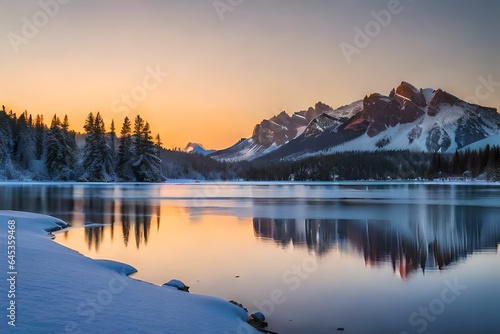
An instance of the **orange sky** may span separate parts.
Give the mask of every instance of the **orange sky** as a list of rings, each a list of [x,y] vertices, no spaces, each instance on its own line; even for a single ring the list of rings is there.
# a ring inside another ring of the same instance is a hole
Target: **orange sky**
[[[474,97],[481,78],[492,79],[491,90],[481,90],[481,105],[500,107],[499,46],[496,42],[500,24],[496,17],[500,6],[496,1],[483,1],[480,6],[469,1],[402,1],[384,26],[377,23],[372,12],[389,11],[388,1],[317,1],[279,0],[271,2],[262,0],[244,1],[232,7],[226,2],[225,12],[215,8],[212,1],[197,0],[101,1],[82,1],[44,0],[49,6],[44,9],[38,1],[0,1],[0,74],[0,103],[16,112],[42,113],[48,121],[54,113],[69,115],[71,125],[80,132],[87,113],[100,111],[109,126],[111,119],[120,127],[124,117],[140,114],[151,123],[154,135],[159,132],[166,147],[183,147],[190,141],[200,142],[207,148],[224,148],[251,134],[255,124],[284,110],[290,113],[312,106],[320,100],[334,107],[352,102],[371,92],[387,93],[403,79],[419,87],[439,87],[463,98]],[[356,47],[356,29],[376,28],[372,38],[347,60],[340,46],[343,42]]]

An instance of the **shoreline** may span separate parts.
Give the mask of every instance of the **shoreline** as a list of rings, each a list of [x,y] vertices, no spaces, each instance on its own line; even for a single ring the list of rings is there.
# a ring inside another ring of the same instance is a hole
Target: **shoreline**
[[[17,267],[15,304],[23,306],[16,309],[14,326],[7,323],[8,317],[4,316],[0,328],[2,332],[43,333],[91,333],[96,331],[108,333],[121,332],[139,333],[143,332],[208,333],[258,333],[247,323],[248,315],[244,310],[220,298],[187,293],[137,280],[128,276],[135,270],[130,265],[112,261],[97,261],[59,244],[50,239],[52,232],[63,229],[69,225],[61,220],[50,216],[16,211],[0,211],[0,230],[7,229],[7,221],[15,221],[16,227]],[[7,241],[3,236],[0,240],[0,267],[5,274],[7,270]],[[0,292],[9,291],[9,282],[5,279],[0,285]]]
[[[170,179],[164,182],[89,182],[67,181],[31,181],[9,180],[0,180],[0,186],[3,185],[96,185],[100,186],[113,185],[192,185],[215,184],[256,184],[260,185],[265,184],[274,184],[297,185],[305,184],[310,185],[318,184],[319,185],[333,185],[356,184],[464,184],[469,185],[473,184],[484,185],[500,185],[500,181],[489,181],[482,179],[443,178],[441,179],[427,180],[405,179],[397,180],[393,179],[389,180],[352,180],[330,181],[302,181],[248,180],[209,180],[187,179]]]

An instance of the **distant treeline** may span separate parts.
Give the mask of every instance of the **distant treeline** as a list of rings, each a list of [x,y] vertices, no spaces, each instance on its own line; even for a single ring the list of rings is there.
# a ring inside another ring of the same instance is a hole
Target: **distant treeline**
[[[161,149],[160,156],[163,162],[163,174],[169,179],[180,179],[184,178],[188,179],[207,180],[223,180],[221,181],[239,179],[243,177],[241,173],[242,169],[239,164],[220,162],[203,155],[195,153],[187,153],[177,150],[169,150]]]
[[[420,153],[409,151],[350,152],[315,156],[293,161],[288,160],[272,161],[260,161],[248,164],[242,173],[244,178],[248,180],[266,180],[325,181],[358,180],[402,180],[456,178],[480,178],[491,181],[500,181],[500,148],[487,146],[484,150],[459,152],[452,154],[428,153]]]
[[[500,147],[487,145],[484,149],[477,151],[468,150],[464,152],[455,152],[455,154],[450,154],[446,155],[440,154],[433,154],[429,171],[432,178],[440,178],[452,176],[461,176],[469,178],[481,178],[490,181],[500,181]]]

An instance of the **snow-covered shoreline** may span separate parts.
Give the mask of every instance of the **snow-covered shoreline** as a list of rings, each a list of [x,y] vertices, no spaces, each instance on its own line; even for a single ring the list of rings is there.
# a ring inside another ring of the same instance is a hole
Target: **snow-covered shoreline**
[[[61,185],[86,186],[91,185],[102,186],[123,185],[121,186],[134,185],[141,185],[145,186],[152,185],[169,185],[212,184],[246,184],[250,185],[255,184],[282,184],[287,185],[316,184],[321,185],[325,184],[340,185],[357,184],[361,183],[365,184],[376,184],[380,183],[395,184],[464,184],[499,185],[500,181],[489,181],[482,178],[448,177],[443,178],[429,179],[399,179],[377,180],[367,179],[332,181],[293,181],[289,180],[285,181],[261,180],[208,180],[186,179],[170,179],[164,182],[157,183],[151,182],[88,182],[66,181],[40,181],[0,180],[0,185],[52,185],[56,186]]]
[[[0,280],[1,308],[3,312],[0,333],[181,333],[252,333],[256,332],[247,322],[247,314],[243,309],[219,298],[185,293],[171,288],[158,286],[128,277],[134,269],[127,265],[114,262],[95,261],[52,241],[48,231],[59,229],[68,225],[57,218],[37,214],[0,210],[0,268],[5,279]],[[15,274],[9,275],[7,230],[15,225]],[[7,279],[15,275],[15,293],[6,298],[12,286]],[[7,309],[12,301],[16,302],[14,312]],[[8,318],[9,313],[15,314],[15,322]],[[171,279],[166,272],[165,282]]]

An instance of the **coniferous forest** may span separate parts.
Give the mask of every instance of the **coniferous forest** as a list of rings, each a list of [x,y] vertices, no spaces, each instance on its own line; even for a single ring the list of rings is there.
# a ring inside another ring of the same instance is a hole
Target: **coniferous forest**
[[[348,152],[329,155],[318,156],[292,161],[283,160],[277,161],[266,161],[261,159],[255,162],[246,165],[243,172],[243,177],[248,180],[266,180],[321,181],[366,180],[441,180],[452,179],[456,180],[477,179],[491,181],[500,181],[500,148],[487,146],[483,150],[475,151],[468,150],[452,154],[428,153],[405,151]]]
[[[34,117],[25,111],[19,116],[11,111],[7,113],[3,105],[0,114],[0,180],[43,181],[124,182],[162,182],[167,178],[222,179],[229,177],[236,178],[235,174],[224,164],[203,156],[194,156],[183,152],[167,150],[161,147],[160,136],[152,137],[149,123],[138,114],[133,120],[125,117],[119,133],[112,120],[108,130],[100,114],[89,113],[85,122],[83,136],[71,130],[68,116],[61,118],[55,114],[48,124],[40,114]],[[85,138],[79,142],[76,138]]]
[[[96,182],[162,182],[166,179],[232,180],[319,181],[363,180],[388,180],[479,179],[491,181],[500,181],[500,148],[487,146],[483,150],[475,151],[468,150],[449,154],[400,151],[350,152],[316,156],[293,160],[267,160],[263,157],[250,162],[230,163],[220,162],[206,156],[162,148],[160,135],[152,138],[150,124],[138,114],[132,121],[126,116],[119,131],[112,120],[108,131],[100,113],[89,113],[85,122],[83,136],[71,130],[68,117],[55,116],[46,124],[42,115],[34,117],[25,111],[18,116],[11,111],[7,113],[3,106],[0,112],[0,180],[69,181]],[[78,144],[77,137],[85,139]]]

